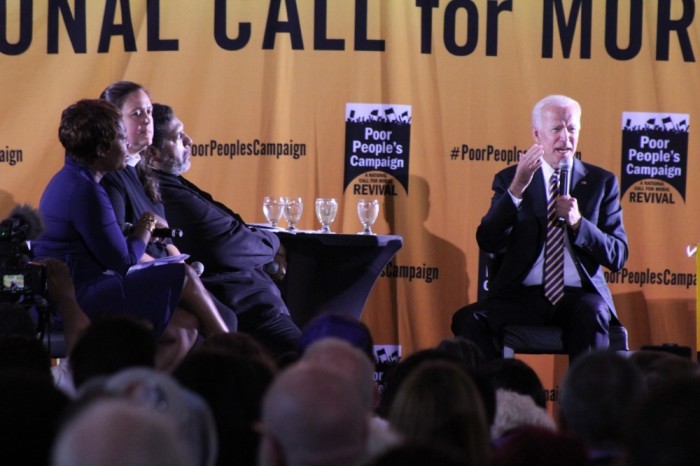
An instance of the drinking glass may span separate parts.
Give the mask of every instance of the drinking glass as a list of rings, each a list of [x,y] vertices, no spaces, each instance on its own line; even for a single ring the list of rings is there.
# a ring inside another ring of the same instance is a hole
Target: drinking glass
[[[358,217],[364,228],[359,234],[372,235],[376,234],[371,229],[371,227],[376,221],[379,211],[379,202],[376,200],[359,199],[357,206]]]
[[[280,197],[275,197],[265,196],[263,202],[263,212],[265,217],[270,224],[271,227],[276,228],[279,221],[282,215],[284,204],[284,199]]]
[[[337,214],[338,206],[336,199],[330,198],[317,198],[315,202],[315,212],[318,219],[322,226],[321,233],[331,233],[330,226],[335,219]]]
[[[288,224],[288,231],[296,231],[296,226],[301,216],[303,209],[303,202],[301,198],[297,197],[286,197],[283,210],[283,215]]]

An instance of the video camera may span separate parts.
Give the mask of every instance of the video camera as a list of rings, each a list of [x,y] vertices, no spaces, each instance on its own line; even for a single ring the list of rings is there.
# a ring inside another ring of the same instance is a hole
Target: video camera
[[[0,222],[0,276],[2,280],[0,288],[0,302],[19,302],[33,304],[39,299],[47,298],[47,283],[46,270],[43,265],[31,263],[30,240],[37,238],[43,232],[43,223],[38,213],[31,206],[19,205],[14,208],[9,217]]]

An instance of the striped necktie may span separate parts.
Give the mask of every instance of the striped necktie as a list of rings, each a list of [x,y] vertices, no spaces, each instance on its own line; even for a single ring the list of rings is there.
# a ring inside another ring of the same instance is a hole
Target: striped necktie
[[[556,213],[556,199],[559,194],[559,170],[555,170],[550,179],[549,184],[549,193],[547,207],[547,233],[545,245],[544,264],[543,281],[545,297],[554,305],[558,303],[564,295],[564,225],[558,221]]]

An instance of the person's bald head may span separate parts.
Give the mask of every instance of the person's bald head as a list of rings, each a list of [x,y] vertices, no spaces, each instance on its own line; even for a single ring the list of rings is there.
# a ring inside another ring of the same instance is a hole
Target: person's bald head
[[[336,372],[301,361],[281,373],[272,384],[265,396],[262,411],[263,438],[260,449],[259,462],[261,466],[276,464],[283,458],[286,466],[305,465],[327,465],[342,466],[359,464],[366,450],[369,411],[362,403],[350,381]]]
[[[376,398],[376,385],[374,381],[374,367],[365,353],[347,342],[336,338],[329,337],[321,339],[309,346],[303,355],[301,360],[315,366],[330,370],[348,378],[361,397],[361,401],[367,409],[374,410]]]
[[[57,438],[52,455],[52,466],[114,466],[121,465],[144,466],[156,464],[167,464],[177,466],[187,466],[196,464],[184,448],[176,426],[170,418],[154,410],[125,399],[106,399],[96,401],[89,405],[66,425]]]

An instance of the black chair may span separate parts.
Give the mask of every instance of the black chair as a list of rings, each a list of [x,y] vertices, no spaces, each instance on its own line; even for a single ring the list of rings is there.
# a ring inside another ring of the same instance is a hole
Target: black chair
[[[514,357],[515,353],[524,354],[567,354],[564,348],[561,328],[554,326],[507,325],[503,328],[501,339],[503,350],[503,357],[508,358]],[[609,332],[610,343],[609,349],[616,351],[629,351],[628,333],[625,327],[621,325],[611,325]],[[502,259],[501,255],[485,253],[487,276],[494,276],[500,267]]]
[[[516,353],[523,354],[567,354],[563,345],[561,328],[553,326],[508,325],[503,328],[502,341],[504,358],[512,358]],[[609,349],[616,351],[629,351],[628,333],[625,327],[621,325],[612,325],[609,330],[610,344]]]

